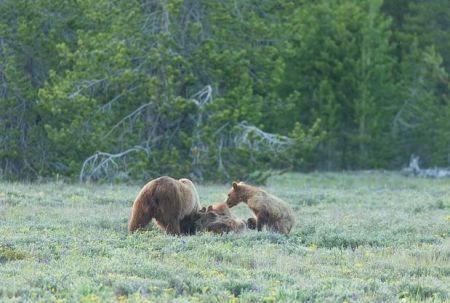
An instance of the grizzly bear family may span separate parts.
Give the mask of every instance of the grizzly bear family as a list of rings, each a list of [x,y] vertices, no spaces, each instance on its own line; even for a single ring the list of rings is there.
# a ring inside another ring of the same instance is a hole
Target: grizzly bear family
[[[187,179],[181,179],[177,180],[170,177],[164,176],[151,181],[144,186],[135,199],[127,229],[131,232],[144,227],[153,219],[167,234],[194,234],[200,231],[209,231],[214,233],[241,232],[250,229],[256,229],[260,232],[264,226],[271,231],[288,234],[291,230],[295,223],[294,213],[287,203],[259,188],[251,186],[242,182],[234,182],[225,203],[220,203],[201,208],[197,191],[193,183]],[[256,217],[244,221],[231,214],[230,208],[241,202],[246,203]]]

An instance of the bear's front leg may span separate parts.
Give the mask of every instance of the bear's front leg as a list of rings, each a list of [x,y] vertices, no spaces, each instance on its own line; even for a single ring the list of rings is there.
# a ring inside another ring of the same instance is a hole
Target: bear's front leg
[[[132,232],[138,229],[143,228],[148,225],[148,224],[152,219],[153,217],[151,212],[149,208],[145,203],[141,201],[138,201],[134,203],[130,219],[128,223],[128,231]]]
[[[267,224],[267,215],[263,212],[259,212],[256,219],[256,226],[258,231],[262,231],[262,227]]]

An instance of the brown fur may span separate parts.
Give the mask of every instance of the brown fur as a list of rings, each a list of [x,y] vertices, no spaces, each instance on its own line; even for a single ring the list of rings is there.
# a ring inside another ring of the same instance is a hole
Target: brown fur
[[[220,215],[231,216],[229,217],[233,216],[229,208],[226,203],[216,203],[218,204],[209,205],[207,209],[208,212],[214,212]]]
[[[256,227],[260,232],[265,225],[270,230],[284,234],[288,234],[295,224],[295,220],[293,211],[289,205],[279,198],[266,192],[259,188],[251,186],[242,182],[239,183],[233,182],[233,186],[229,193],[226,203],[230,208],[242,202],[247,203],[248,207],[252,210],[256,217]],[[254,222],[248,222],[251,224]]]
[[[134,202],[128,226],[128,230],[131,232],[144,227],[154,218],[159,226],[165,230],[169,234],[178,234],[188,232],[180,227],[180,223],[185,217],[197,212],[200,208],[199,197],[194,185],[189,179],[181,179],[177,180],[167,176],[163,176],[149,182],[141,189]]]
[[[246,225],[244,221],[238,218],[232,214],[228,207],[225,203],[218,203],[220,204],[209,205],[207,209],[203,208],[198,214],[198,218],[195,222],[197,232],[198,231],[207,231],[219,234],[230,232],[241,232],[247,230]]]

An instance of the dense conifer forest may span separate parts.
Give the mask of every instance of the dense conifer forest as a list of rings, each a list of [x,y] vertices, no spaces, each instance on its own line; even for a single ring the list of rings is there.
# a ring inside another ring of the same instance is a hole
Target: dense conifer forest
[[[423,166],[448,166],[450,162],[450,97],[449,82],[450,54],[450,1],[444,0],[297,0],[223,0],[219,1],[175,0],[1,0],[0,5],[0,177],[9,180],[33,180],[39,178],[57,178],[120,181],[149,179],[158,175],[187,176],[197,181],[241,179],[262,180],[273,170],[311,171],[323,170],[398,169],[408,164],[411,155],[420,156]]]

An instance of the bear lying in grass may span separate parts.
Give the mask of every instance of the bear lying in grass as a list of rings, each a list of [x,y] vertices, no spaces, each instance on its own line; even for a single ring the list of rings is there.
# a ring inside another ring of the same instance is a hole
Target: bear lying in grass
[[[218,234],[221,234],[231,232],[235,232],[239,233],[247,230],[247,226],[246,222],[233,215],[228,207],[225,203],[219,203],[208,206],[208,208],[203,207],[200,211],[187,217],[181,222],[182,228],[188,234],[194,235],[198,232],[206,231]],[[253,218],[249,218],[250,222]]]
[[[208,211],[210,212],[214,212],[219,215],[228,216],[232,217],[236,223],[234,224],[239,224],[237,225],[241,226],[241,224],[245,224],[248,229],[256,229],[256,219],[254,218],[248,218],[246,222],[243,221],[239,219],[231,213],[230,209],[226,203],[219,203],[212,205],[208,206]]]
[[[163,176],[149,182],[141,189],[134,202],[127,229],[131,232],[144,227],[154,218],[159,226],[164,229],[166,233],[176,235],[188,232],[182,223],[183,219],[197,213],[200,209],[199,197],[196,189],[193,183],[188,179],[181,179],[177,180],[167,176]]]
[[[230,211],[228,207],[225,203],[220,203],[218,204],[210,205],[206,211],[205,215],[200,217],[196,222],[197,227],[200,231],[204,230],[220,234],[226,232],[244,232],[247,228],[246,223],[242,220],[233,215]]]
[[[256,227],[259,232],[265,226],[270,230],[284,234],[289,234],[295,223],[295,219],[293,211],[289,205],[279,198],[266,192],[259,188],[240,182],[239,183],[233,182],[232,184],[232,188],[228,194],[228,198],[226,203],[230,208],[242,202],[246,203],[256,216]]]

